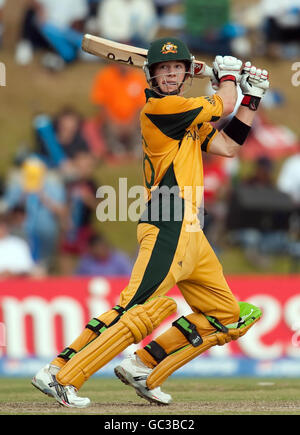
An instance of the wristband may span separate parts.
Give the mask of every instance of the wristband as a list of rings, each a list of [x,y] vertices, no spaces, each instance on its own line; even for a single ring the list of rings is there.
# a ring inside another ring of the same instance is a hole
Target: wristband
[[[245,106],[249,108],[250,110],[255,111],[258,109],[259,104],[261,100],[261,98],[256,96],[246,95],[245,95],[241,103],[242,106]]]
[[[246,124],[235,117],[234,116],[227,126],[223,129],[224,133],[228,136],[235,142],[242,146],[246,140],[249,133],[251,129],[251,127]]]
[[[235,85],[237,84],[236,77],[233,75],[226,75],[222,77],[221,78],[219,82],[221,83],[227,81],[232,81],[236,84]]]

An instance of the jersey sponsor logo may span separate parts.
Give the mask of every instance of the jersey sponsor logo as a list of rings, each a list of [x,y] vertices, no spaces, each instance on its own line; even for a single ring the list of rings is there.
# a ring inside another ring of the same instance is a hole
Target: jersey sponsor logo
[[[204,97],[210,104],[215,106],[216,102],[214,98],[211,96],[207,96],[205,97]]]
[[[185,135],[186,139],[192,139],[193,141],[200,140],[200,136],[198,130],[194,129],[192,130],[186,130]]]
[[[174,44],[170,42],[166,42],[168,43],[164,44],[161,50],[162,54],[165,54],[172,53],[176,54],[177,52],[178,47]]]

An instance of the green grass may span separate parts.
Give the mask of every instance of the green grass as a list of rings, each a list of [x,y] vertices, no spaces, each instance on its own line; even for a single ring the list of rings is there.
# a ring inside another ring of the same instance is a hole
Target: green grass
[[[117,379],[103,378],[91,378],[80,391],[81,396],[89,396],[93,404],[88,408],[79,410],[62,408],[52,399],[44,395],[30,385],[30,379],[12,379],[0,378],[0,414],[20,415],[24,414],[31,415],[67,414],[106,415],[212,415],[252,415],[256,414],[273,415],[300,415],[300,379],[223,378],[194,379],[188,378],[171,378],[164,385],[164,390],[172,395],[174,401],[168,406],[159,406],[151,405],[136,395],[133,389],[120,383]]]

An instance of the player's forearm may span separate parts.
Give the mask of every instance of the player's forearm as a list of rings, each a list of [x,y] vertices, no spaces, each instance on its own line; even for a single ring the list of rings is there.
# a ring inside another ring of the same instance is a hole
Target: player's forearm
[[[225,157],[227,157],[232,158],[236,156],[240,148],[239,145],[225,134],[224,131],[220,131],[219,133],[222,138],[222,150],[215,154]]]
[[[248,107],[244,106],[240,106],[235,116],[241,121],[251,127],[253,123],[253,121],[256,115],[256,111],[250,110]]]
[[[220,131],[216,137],[213,141],[209,149],[211,153],[226,157],[235,157],[239,152],[241,147],[246,140],[249,133],[255,116],[255,112],[247,107],[240,106],[238,110],[236,115],[225,128],[224,130]]]
[[[255,117],[256,111],[251,110],[247,107],[243,106],[240,106],[235,116],[235,118],[241,123],[237,123],[237,121],[233,120],[235,123],[235,131],[233,135],[230,131],[226,129],[221,132],[225,141],[225,146],[227,153],[229,157],[234,157],[240,151],[240,146],[244,144],[249,133]]]
[[[232,113],[235,107],[237,99],[237,89],[235,84],[231,81],[227,81],[220,83],[220,86],[216,94],[220,96],[223,102],[223,112],[222,116],[226,117],[227,116]]]

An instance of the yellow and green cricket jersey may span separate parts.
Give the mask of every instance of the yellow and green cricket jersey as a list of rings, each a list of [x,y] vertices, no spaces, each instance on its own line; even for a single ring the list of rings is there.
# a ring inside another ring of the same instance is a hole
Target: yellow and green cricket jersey
[[[150,297],[164,294],[181,280],[182,287],[186,285],[185,296],[192,307],[198,307],[197,282],[206,282],[210,285],[227,290],[219,263],[203,234],[198,216],[198,208],[202,200],[194,196],[187,199],[185,187],[190,187],[195,191],[198,185],[203,195],[203,176],[202,151],[208,151],[211,143],[217,132],[210,123],[219,119],[223,110],[223,103],[219,96],[193,98],[184,98],[180,96],[167,96],[160,98],[154,91],[146,90],[147,101],[141,113],[141,128],[143,139],[143,152],[144,182],[148,197],[146,208],[139,221],[137,236],[140,247],[138,256],[134,265],[129,283],[120,296],[120,305],[127,309],[134,305],[143,303]],[[163,194],[163,187],[172,188],[174,195]],[[188,285],[188,279],[194,270],[193,285]],[[192,214],[187,216],[186,209],[192,209]],[[204,260],[207,265],[201,265]]]
[[[148,201],[152,196],[152,192],[164,181],[164,177],[172,171],[182,197],[184,197],[184,188],[189,185],[194,193],[197,185],[203,187],[203,169],[201,152],[209,150],[210,143],[218,132],[211,124],[219,119],[223,111],[222,99],[217,95],[206,97],[186,98],[176,95],[161,97],[147,88],[146,93],[147,101],[140,115],[144,157],[143,163],[144,175],[144,182],[148,195]],[[196,206],[200,206],[199,202]]]

